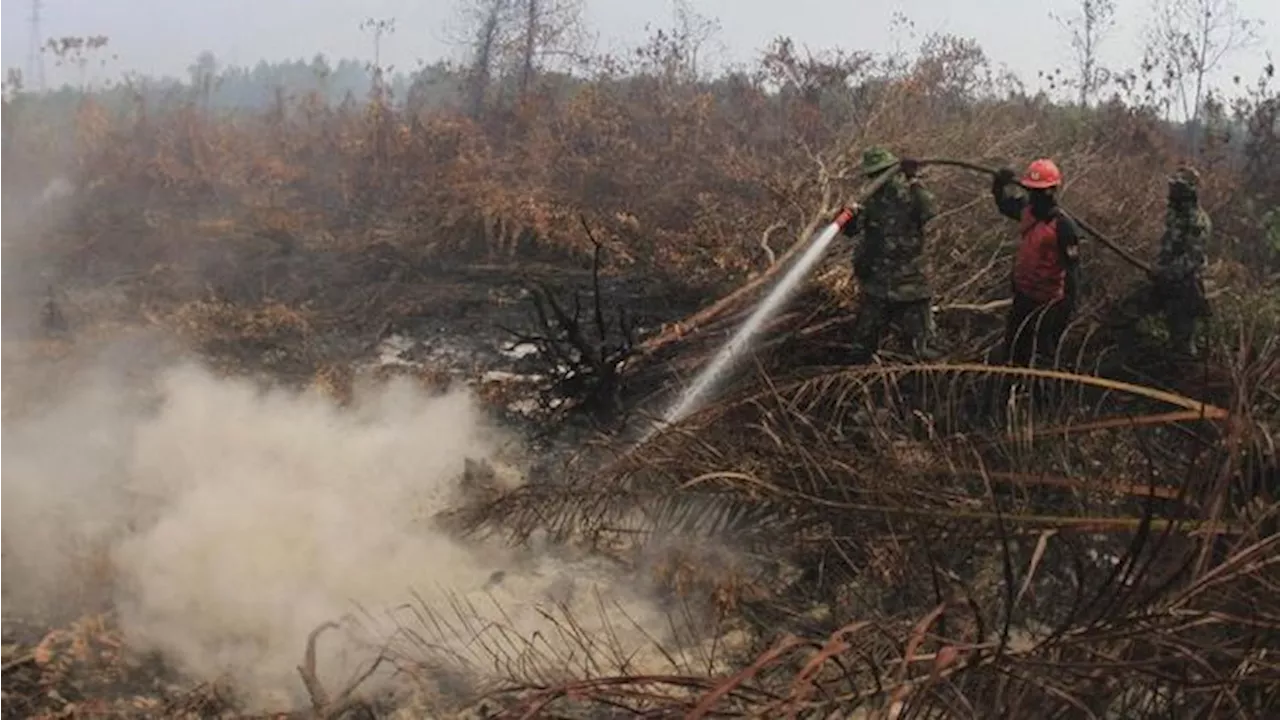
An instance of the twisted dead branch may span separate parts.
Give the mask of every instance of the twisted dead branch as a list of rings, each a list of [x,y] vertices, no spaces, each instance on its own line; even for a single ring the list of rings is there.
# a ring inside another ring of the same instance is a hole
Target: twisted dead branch
[[[366,669],[335,695],[330,694],[324,687],[318,676],[316,647],[319,636],[327,630],[340,628],[339,624],[332,622],[326,622],[312,630],[308,635],[303,663],[297,669],[310,698],[312,708],[309,717],[315,720],[336,720],[363,702],[356,694],[357,689],[375,673],[385,659],[381,654],[371,662]]]

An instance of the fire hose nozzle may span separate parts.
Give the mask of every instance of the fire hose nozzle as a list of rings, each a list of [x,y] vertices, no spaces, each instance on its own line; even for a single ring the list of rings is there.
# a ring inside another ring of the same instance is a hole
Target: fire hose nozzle
[[[836,215],[832,222],[842,229],[843,227],[854,218],[855,213],[853,209],[849,207],[843,207]]]

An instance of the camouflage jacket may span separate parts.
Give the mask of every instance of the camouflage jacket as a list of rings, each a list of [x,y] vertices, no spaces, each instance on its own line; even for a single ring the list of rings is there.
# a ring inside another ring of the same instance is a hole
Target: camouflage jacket
[[[857,216],[844,227],[844,234],[850,238],[861,232],[864,236],[854,256],[854,267],[866,294],[889,301],[915,301],[927,299],[932,295],[926,266],[924,225],[937,214],[935,197],[918,182],[908,182],[898,175],[868,199]]]
[[[1211,219],[1202,208],[1196,206],[1186,210],[1171,208],[1166,211],[1165,230],[1161,239],[1161,249],[1156,263],[1157,277],[1164,282],[1175,285],[1195,283],[1207,263],[1206,246],[1212,230]]]

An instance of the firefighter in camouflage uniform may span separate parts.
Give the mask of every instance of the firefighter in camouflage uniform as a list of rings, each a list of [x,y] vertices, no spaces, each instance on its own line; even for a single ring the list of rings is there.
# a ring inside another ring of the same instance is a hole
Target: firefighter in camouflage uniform
[[[901,171],[889,180],[860,206],[851,207],[855,216],[843,227],[843,234],[851,238],[861,233],[864,238],[853,255],[854,272],[860,283],[862,296],[853,332],[853,364],[867,364],[878,348],[881,338],[890,325],[896,325],[910,341],[912,351],[917,359],[934,359],[939,356],[934,346],[935,331],[932,310],[932,294],[925,264],[925,224],[937,214],[935,197],[920,183],[918,161],[910,158],[900,160],[885,148],[874,147],[865,151],[862,161],[862,172],[869,178],[874,178],[898,164]]]
[[[1130,337],[1137,322],[1147,315],[1163,313],[1167,325],[1171,350],[1185,356],[1195,355],[1194,337],[1198,318],[1210,314],[1201,275],[1206,264],[1206,246],[1212,230],[1211,220],[1198,202],[1199,174],[1194,168],[1183,166],[1169,177],[1165,224],[1158,259],[1150,278],[1120,302],[1113,326],[1124,337]]]

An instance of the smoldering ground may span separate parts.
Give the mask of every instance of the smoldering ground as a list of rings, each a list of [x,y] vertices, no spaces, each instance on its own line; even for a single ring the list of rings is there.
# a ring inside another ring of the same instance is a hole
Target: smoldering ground
[[[173,666],[198,679],[229,681],[252,707],[299,703],[306,697],[296,671],[309,633],[321,623],[352,616],[362,618],[363,635],[327,634],[320,643],[321,678],[338,686],[389,639],[403,662],[446,663],[458,672],[530,665],[573,625],[575,634],[607,640],[619,656],[630,656],[662,637],[671,623],[633,582],[585,562],[459,541],[432,526],[431,516],[457,502],[457,482],[467,458],[491,458],[508,440],[465,388],[431,396],[407,380],[359,389],[352,404],[341,408],[323,393],[264,388],[247,380],[219,377],[193,362],[157,368],[144,393],[101,364],[62,383],[60,394],[37,413],[4,422],[3,566],[6,615],[40,616],[52,621],[99,606],[114,608],[131,648],[159,651]],[[512,639],[540,636],[541,651]]]

